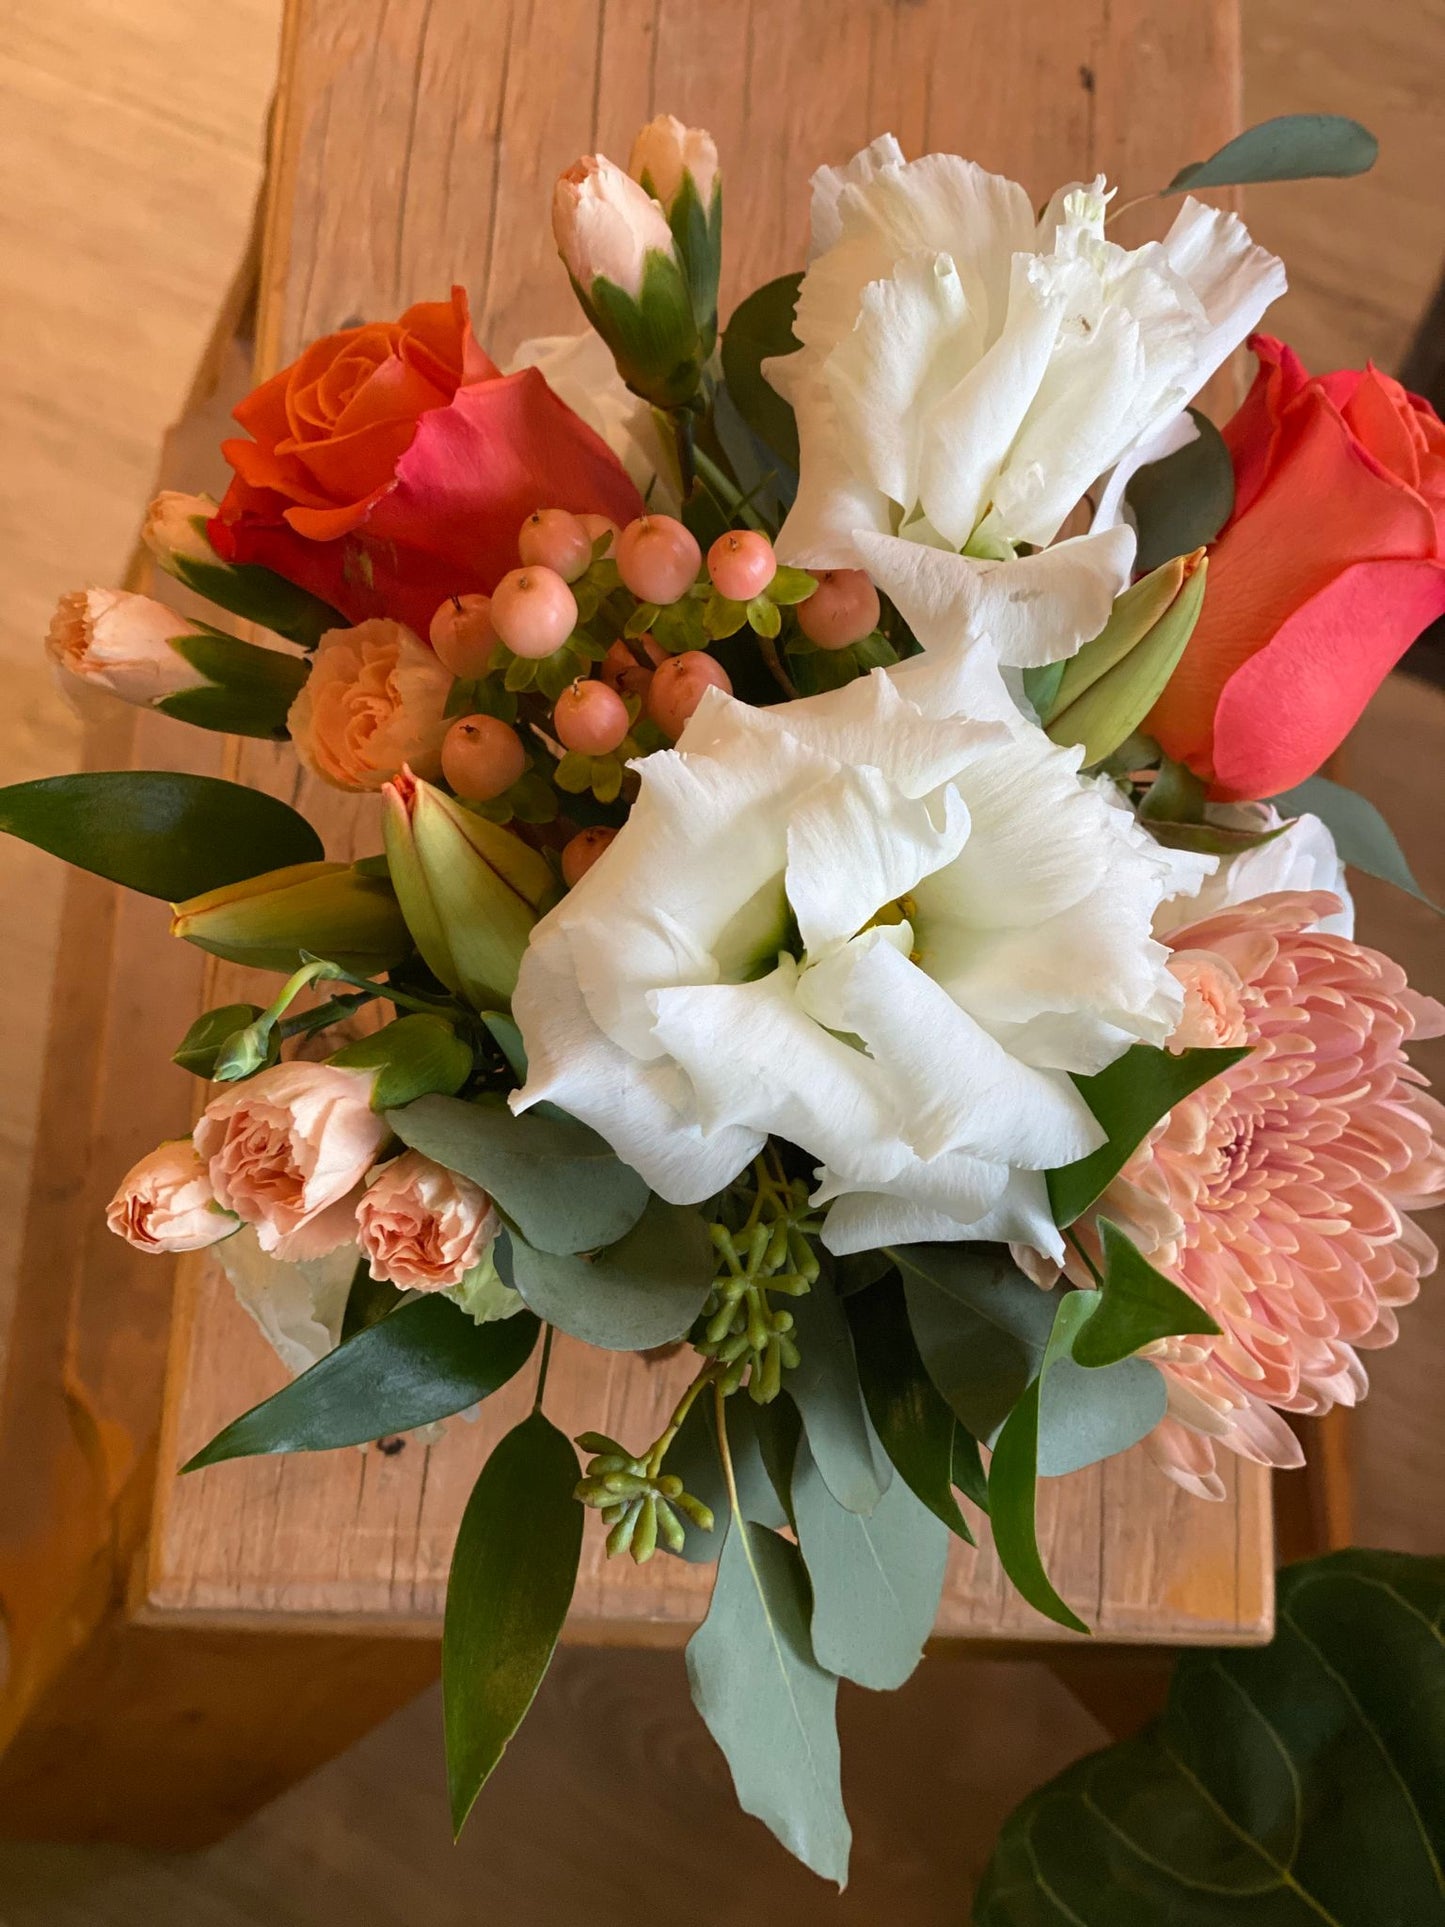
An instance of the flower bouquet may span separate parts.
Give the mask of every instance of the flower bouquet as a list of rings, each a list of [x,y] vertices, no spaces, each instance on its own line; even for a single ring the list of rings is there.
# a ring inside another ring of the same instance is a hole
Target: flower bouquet
[[[1255,384],[1222,433],[1190,405],[1285,287],[1281,264],[1190,189],[1367,167],[1375,144],[1354,122],[1307,116],[1255,128],[1163,189],[1179,206],[1162,241],[1117,244],[1103,180],[1063,187],[1038,213],[1023,188],[949,154],[907,162],[891,137],[814,176],[809,264],[747,297],[718,334],[721,186],[713,142],[667,117],[642,130],[626,171],[589,156],[557,182],[553,228],[589,329],[523,346],[504,370],[473,339],[464,292],[320,340],[241,403],[224,500],[162,495],[144,531],[154,562],[213,608],[199,621],[135,593],[66,595],[48,642],[67,675],[205,728],[290,742],[307,772],[376,802],[375,855],[333,863],[300,813],[267,793],[194,775],[129,771],[54,778],[0,792],[0,825],[169,905],[178,938],[283,980],[268,1001],[207,1010],[174,1053],[207,1087],[193,1134],[143,1157],[109,1206],[112,1229],[152,1253],[211,1248],[296,1377],[191,1461],[347,1446],[450,1419],[530,1368],[535,1402],[482,1468],[454,1550],[444,1636],[445,1735],[458,1826],[536,1693],[567,1611],[589,1510],[613,1557],[717,1562],[711,1610],[687,1651],[692,1692],[748,1807],[817,1872],[842,1880],[849,1852],[833,1716],[838,1680],[901,1684],[932,1626],[950,1544],[987,1516],[1002,1567],[1039,1613],[1087,1630],[1050,1582],[1035,1538],[1035,1484],[1143,1442],[1161,1473],[1204,1501],[1221,1496],[1220,1454],[1298,1465],[1294,1415],[1352,1403],[1436,1253],[1408,1215],[1445,1191],[1442,1116],[1403,1051],[1445,1016],[1353,934],[1344,860],[1414,887],[1388,829],[1364,801],[1318,773],[1408,641],[1445,606],[1445,427],[1377,370],[1311,378],[1286,346],[1254,333]],[[547,1416],[552,1331],[614,1351],[691,1350],[688,1388],[657,1438],[565,1437]]]

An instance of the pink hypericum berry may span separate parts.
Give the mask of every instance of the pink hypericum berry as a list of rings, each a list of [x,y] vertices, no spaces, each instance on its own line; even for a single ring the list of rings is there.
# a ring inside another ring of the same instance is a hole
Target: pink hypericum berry
[[[745,603],[763,592],[777,573],[777,559],[771,543],[763,534],[753,531],[729,531],[714,542],[708,553],[708,570],[712,583],[720,595],[730,600]]]
[[[490,801],[506,792],[523,775],[527,762],[525,747],[515,731],[498,718],[480,714],[460,718],[450,726],[442,745],[441,758],[443,774],[457,796],[468,801]]]
[[[878,593],[864,570],[840,569],[821,573],[817,590],[796,607],[799,625],[804,635],[818,647],[827,650],[841,649],[862,640],[877,627],[881,613]]]
[[[542,566],[552,569],[570,584],[583,574],[593,560],[591,539],[581,519],[567,511],[558,509],[543,509],[534,512],[523,524],[518,536],[518,553],[523,564]]]
[[[702,554],[695,538],[680,521],[664,515],[645,515],[631,522],[616,541],[616,561],[623,584],[641,601],[667,606],[679,600],[696,581]]]
[[[569,888],[574,887],[605,851],[617,835],[616,829],[598,825],[582,830],[567,843],[561,854],[561,866],[564,879]]]
[[[440,605],[431,620],[429,638],[437,657],[454,676],[464,680],[477,680],[486,675],[498,639],[490,618],[490,598],[482,593],[450,597]]]
[[[605,534],[608,538],[608,545],[602,552],[603,556],[611,556],[615,551],[615,546],[619,531],[617,524],[604,514],[588,512],[577,517],[587,534],[590,542],[594,544]]]
[[[730,695],[733,688],[728,674],[716,660],[702,651],[692,651],[666,659],[655,672],[646,697],[647,714],[675,742],[708,689],[713,686]]]
[[[622,696],[601,681],[577,679],[563,692],[556,702],[553,714],[553,726],[556,736],[567,749],[595,756],[605,755],[616,749],[626,736],[631,721]]]
[[[533,660],[550,656],[567,641],[578,623],[577,603],[570,587],[553,568],[538,565],[510,571],[497,585],[491,600],[491,621],[498,636],[515,655]]]

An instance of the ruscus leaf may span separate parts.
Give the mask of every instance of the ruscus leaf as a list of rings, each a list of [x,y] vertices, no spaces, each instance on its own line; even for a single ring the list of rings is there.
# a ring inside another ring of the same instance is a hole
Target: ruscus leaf
[[[463,1515],[449,1574],[442,1649],[443,1706],[452,1826],[459,1833],[478,1794],[525,1715],[549,1666],[574,1590],[583,1532],[583,1508],[573,1495],[579,1469],[572,1443],[536,1410],[500,1441],[480,1474]]]
[[[1072,1356],[1077,1364],[1091,1368],[1107,1367],[1133,1355],[1144,1346],[1166,1337],[1185,1334],[1214,1335],[1221,1328],[1191,1296],[1149,1264],[1132,1242],[1112,1221],[1100,1220],[1104,1265],[1101,1303],[1075,1339]]]

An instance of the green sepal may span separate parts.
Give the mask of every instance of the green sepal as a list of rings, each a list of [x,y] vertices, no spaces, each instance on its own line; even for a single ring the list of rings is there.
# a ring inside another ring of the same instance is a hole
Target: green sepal
[[[213,605],[312,650],[326,631],[349,627],[346,618],[330,604],[257,564],[228,565],[219,559],[209,563],[174,555],[156,558],[162,569]],[[205,532],[204,518],[194,518]]]
[[[214,1078],[217,1056],[232,1036],[250,1025],[263,1015],[261,1008],[250,1003],[238,1003],[212,1009],[204,1013],[195,1020],[172,1055],[171,1062],[207,1082]]]
[[[156,710],[192,725],[224,733],[273,740],[286,739],[289,710],[311,673],[308,660],[212,631],[182,634],[170,639],[170,647],[195,670],[208,678],[208,686],[180,691],[155,702]]]
[[[603,276],[597,276],[585,292],[574,279],[573,286],[588,318],[612,352],[619,372],[629,388],[655,406],[669,411],[685,405],[696,396],[701,379],[704,356],[689,289],[681,265],[674,255],[654,248],[646,255],[637,299]]]
[[[370,1107],[378,1113],[405,1106],[428,1094],[452,1096],[465,1084],[473,1069],[473,1053],[443,1017],[424,1013],[404,1015],[373,1033],[344,1047],[328,1060],[333,1066],[377,1072]]]

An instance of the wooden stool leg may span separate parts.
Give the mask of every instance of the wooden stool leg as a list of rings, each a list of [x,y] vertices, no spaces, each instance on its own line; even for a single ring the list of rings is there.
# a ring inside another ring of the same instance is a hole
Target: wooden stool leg
[[[1105,1728],[1112,1740],[1131,1738],[1163,1710],[1173,1669],[1174,1655],[1146,1648],[1139,1652],[1091,1652],[1069,1648],[1045,1658],[1044,1663],[1069,1694]]]

